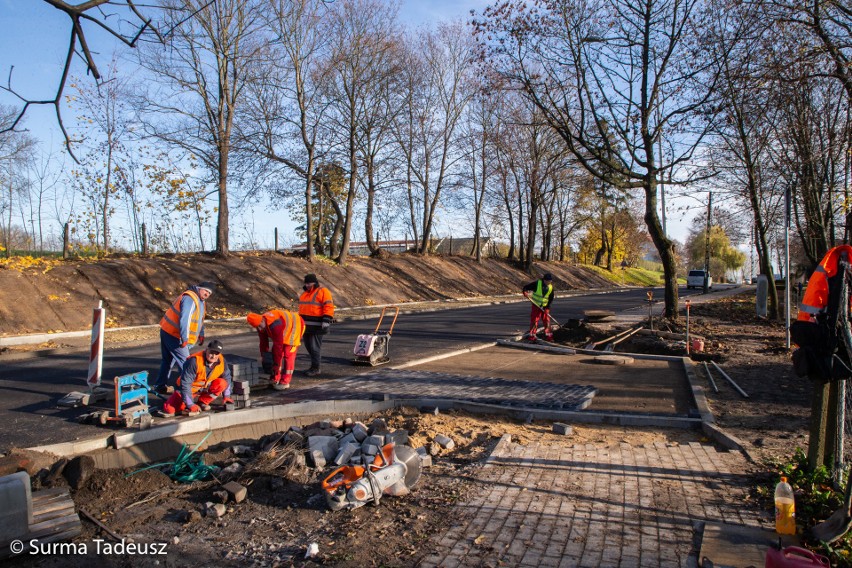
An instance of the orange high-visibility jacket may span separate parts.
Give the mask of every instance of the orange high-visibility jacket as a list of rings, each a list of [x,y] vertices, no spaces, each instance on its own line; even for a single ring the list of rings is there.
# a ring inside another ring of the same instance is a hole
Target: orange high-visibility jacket
[[[844,252],[852,262],[852,245],[840,245],[828,251],[812,274],[800,305],[797,319],[801,321],[816,321],[817,315],[824,312],[827,307],[829,296],[829,290],[828,279],[836,275],[838,270],[838,262]]]
[[[191,386],[191,393],[193,396],[206,387],[214,380],[223,377],[226,369],[224,356],[220,354],[217,362],[208,375],[205,356],[206,350],[203,350],[191,356],[187,360],[195,359],[196,373]],[[182,380],[187,379],[187,377],[179,377],[177,384],[181,385]]]
[[[178,297],[166,312],[160,322],[161,329],[170,335],[183,341],[185,339],[190,346],[195,344],[198,338],[203,324],[204,312],[204,303],[200,298],[197,293],[192,290],[187,290]],[[188,321],[187,338],[182,338],[180,324],[182,314],[181,309],[182,300],[188,296],[192,301],[194,305]]]
[[[259,330],[260,335],[265,337],[261,337],[261,352],[265,352],[264,347],[264,343],[268,343],[268,339],[272,339],[273,345],[280,336],[282,344],[297,347],[301,344],[301,339],[304,332],[305,325],[301,316],[294,312],[283,310],[271,310],[261,315],[266,324],[266,330]],[[278,326],[282,326],[279,333]]]
[[[334,315],[334,307],[331,293],[326,287],[315,287],[312,291],[302,293],[299,300],[299,313],[303,318],[306,326],[315,330],[321,325],[324,317],[332,318]]]

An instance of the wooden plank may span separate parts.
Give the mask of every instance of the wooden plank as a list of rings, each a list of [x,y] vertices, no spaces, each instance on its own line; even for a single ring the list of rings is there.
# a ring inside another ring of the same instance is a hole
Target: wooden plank
[[[33,518],[50,514],[56,511],[60,511],[69,507],[74,508],[74,500],[69,497],[67,499],[63,499],[45,504],[41,503],[33,503]]]
[[[72,508],[67,508],[56,512],[48,517],[42,517],[33,520],[35,521],[30,526],[30,530],[32,530],[34,526],[40,526],[46,523],[50,523],[58,519],[71,516],[76,515],[76,511]]]
[[[41,500],[46,500],[56,498],[60,498],[66,496],[70,497],[70,491],[66,488],[50,488],[32,492],[32,498],[34,502]]]
[[[79,517],[75,512],[61,517],[59,517],[35,524],[31,525],[29,534],[45,531],[51,531],[66,524],[73,523],[80,523]]]

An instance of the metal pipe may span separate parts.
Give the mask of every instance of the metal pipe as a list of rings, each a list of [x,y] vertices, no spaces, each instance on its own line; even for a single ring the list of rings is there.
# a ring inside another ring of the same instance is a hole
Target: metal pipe
[[[706,360],[703,364],[708,378],[714,390],[718,394],[719,390],[713,378],[708,366],[707,365]]]
[[[725,379],[729,381],[734,388],[745,398],[749,398],[749,395],[729,376],[714,362],[716,361],[710,361],[714,367]]]
[[[616,340],[610,342],[609,346],[614,346],[622,342],[630,337],[635,334],[642,329],[644,329],[640,326],[635,328]]]

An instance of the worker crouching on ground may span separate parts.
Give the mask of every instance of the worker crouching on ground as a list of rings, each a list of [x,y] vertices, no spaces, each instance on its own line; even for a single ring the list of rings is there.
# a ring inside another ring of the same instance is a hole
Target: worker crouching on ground
[[[554,293],[552,283],[552,274],[546,273],[539,279],[524,286],[522,290],[525,297],[531,301],[530,330],[527,338],[532,341],[536,340],[539,323],[540,321],[544,327],[546,340],[553,340],[553,335],[551,330],[550,313],[550,308],[554,297]]]
[[[270,340],[272,344],[271,350],[272,364],[270,371],[270,380],[274,389],[283,390],[289,388],[294,370],[297,351],[305,328],[305,324],[301,316],[294,312],[283,310],[272,310],[263,314],[251,313],[247,315],[247,323],[258,331],[260,351],[262,359],[270,350]],[[282,373],[282,362],[284,368]]]
[[[320,286],[316,274],[307,274],[304,278],[303,292],[299,300],[299,313],[305,322],[304,342],[311,359],[311,366],[305,373],[309,376],[316,376],[320,373],[322,337],[329,332],[334,313],[334,307],[331,293],[327,288]]]
[[[201,412],[211,410],[210,403],[221,395],[225,395],[224,402],[228,402],[227,396],[231,386],[231,374],[222,354],[223,348],[222,343],[217,340],[211,340],[206,349],[189,357],[184,365],[182,374],[177,381],[178,388],[164,404],[160,415],[170,417],[179,412],[194,416]]]
[[[191,346],[204,344],[204,320],[207,300],[215,289],[215,284],[208,282],[203,282],[197,285],[192,286],[176,299],[160,321],[160,339],[162,360],[160,369],[153,389],[160,394],[168,394],[174,390],[174,385],[170,380],[170,371],[173,365],[177,366],[179,375],[188,357]]]

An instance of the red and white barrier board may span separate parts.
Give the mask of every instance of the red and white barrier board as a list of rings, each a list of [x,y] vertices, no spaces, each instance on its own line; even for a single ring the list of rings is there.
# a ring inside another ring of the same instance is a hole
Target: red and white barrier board
[[[102,300],[93,313],[92,331],[91,338],[90,358],[87,382],[91,390],[101,384],[102,372],[103,348],[104,327],[105,319],[105,310],[102,306]]]

